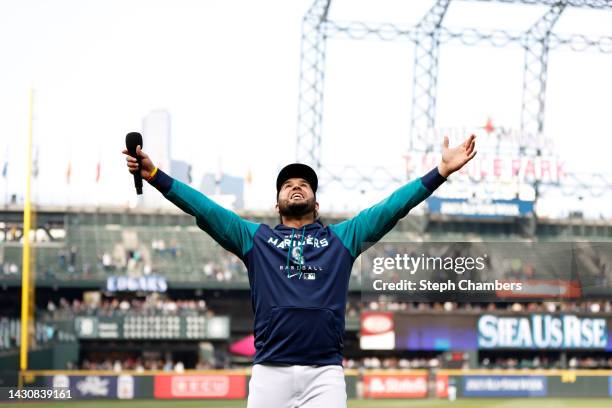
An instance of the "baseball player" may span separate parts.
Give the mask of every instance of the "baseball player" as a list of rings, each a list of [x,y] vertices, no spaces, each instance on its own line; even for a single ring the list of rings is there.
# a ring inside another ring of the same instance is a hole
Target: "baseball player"
[[[248,408],[285,408],[308,407],[337,408],[346,407],[346,389],[342,365],[343,339],[345,323],[345,308],[352,264],[362,251],[362,243],[375,243],[392,229],[396,223],[444,182],[449,175],[463,166],[475,156],[475,138],[473,134],[456,148],[449,148],[448,138],[444,138],[441,163],[427,174],[402,186],[381,202],[338,224],[324,225],[318,220],[319,205],[316,199],[318,179],[314,170],[305,164],[293,163],[281,169],[276,181],[277,201],[276,206],[281,222],[274,227],[245,220],[233,212],[220,206],[198,191],[171,177],[155,166],[146,153],[138,145],[136,154],[141,158],[140,174],[178,208],[195,217],[196,224],[227,250],[239,257],[246,265],[251,291],[256,352],[249,385]],[[138,161],[124,150],[130,173],[138,171]]]

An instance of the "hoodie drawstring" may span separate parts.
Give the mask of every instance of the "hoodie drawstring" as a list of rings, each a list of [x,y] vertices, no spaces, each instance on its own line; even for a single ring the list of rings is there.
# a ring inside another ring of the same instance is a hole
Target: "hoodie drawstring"
[[[287,273],[287,277],[290,277],[290,271],[289,267],[293,245],[293,239],[295,235],[295,229],[292,228],[290,239],[289,247],[287,255],[287,261],[286,265]],[[305,226],[304,224],[302,231],[302,236],[300,241],[298,244],[300,247],[300,252],[299,256],[300,256],[299,260],[303,259],[303,249],[305,241]],[[300,274],[299,278],[302,278],[302,272],[300,267]]]
[[[300,244],[300,259],[303,263],[303,251],[305,239],[305,224],[303,227],[302,234],[302,238]],[[302,271],[301,264],[300,266],[300,272],[299,279],[301,279],[303,271],[302,273]]]
[[[289,248],[288,250],[287,257],[286,267],[287,271],[287,276],[288,278],[290,274],[289,271],[289,266],[291,253],[292,249],[292,245],[294,234],[294,230],[292,227],[291,234]]]

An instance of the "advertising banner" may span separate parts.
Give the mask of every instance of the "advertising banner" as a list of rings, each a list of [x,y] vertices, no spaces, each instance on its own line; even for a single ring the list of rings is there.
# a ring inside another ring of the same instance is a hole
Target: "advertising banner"
[[[72,398],[77,399],[122,399],[151,398],[153,394],[152,389],[152,382],[149,376],[134,376],[125,374],[119,375],[88,375],[90,376],[58,374],[51,376],[44,376],[45,385],[50,388],[66,388],[70,389]]]
[[[478,344],[481,349],[507,348],[520,349],[605,349],[608,343],[607,319],[603,318],[580,317],[573,315],[550,315],[536,314],[529,316],[499,316],[488,314],[480,317],[478,321]]]
[[[507,200],[501,199],[480,199],[448,198],[442,198],[433,196],[427,199],[428,209],[430,213],[436,213],[444,215],[477,218],[499,218],[524,216],[530,214],[534,209],[533,201],[527,201],[516,199]]]
[[[366,350],[391,350],[395,348],[395,335],[394,318],[392,312],[362,312],[360,316],[360,348]]]
[[[480,375],[478,376],[466,376],[462,378],[463,387],[462,388],[462,395],[465,397],[543,397],[547,396],[547,378],[544,376],[516,376],[488,375]]]
[[[437,375],[436,376],[436,397],[439,398],[448,398],[449,394],[449,379],[448,375],[445,375],[439,374]]]
[[[396,331],[396,350],[474,350],[478,348],[477,342],[476,325],[477,317],[468,315],[424,314],[399,314],[394,315]]]
[[[51,377],[47,377],[48,386],[51,388],[69,388],[71,393],[71,398],[78,399],[118,399],[118,380],[117,376],[99,376],[95,375],[87,376],[78,376],[56,375]],[[131,394],[133,399],[134,384],[132,379],[130,390],[124,378],[121,384],[121,392],[122,397]]]
[[[237,399],[246,398],[246,375],[202,374],[204,375],[156,375],[154,381],[154,395],[156,399],[187,399],[191,398],[232,399]]]
[[[376,375],[366,374],[363,376],[364,386],[364,398],[423,398],[427,397],[428,387],[426,374],[410,374]]]
[[[492,350],[496,349],[519,350],[558,350],[563,349],[586,350],[612,350],[612,317],[595,317],[591,315],[555,314],[517,314],[513,315],[490,313],[479,316],[475,314],[446,314],[422,312],[416,313],[395,312],[391,318],[378,312],[362,316],[361,327],[361,349],[429,350],[433,351],[456,350]],[[393,322],[393,337],[386,331],[391,327],[389,322]],[[388,344],[394,339],[394,347]]]

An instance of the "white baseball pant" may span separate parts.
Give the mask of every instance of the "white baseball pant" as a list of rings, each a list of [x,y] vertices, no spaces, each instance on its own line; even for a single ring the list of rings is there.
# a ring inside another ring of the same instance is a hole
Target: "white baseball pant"
[[[343,369],[341,365],[313,366],[294,365],[290,366],[277,366],[257,364],[253,366],[250,382],[247,408],[347,408],[346,388]]]

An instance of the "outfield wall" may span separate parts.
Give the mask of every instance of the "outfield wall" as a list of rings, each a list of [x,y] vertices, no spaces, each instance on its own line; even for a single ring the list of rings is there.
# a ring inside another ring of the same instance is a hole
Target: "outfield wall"
[[[413,399],[434,398],[448,398],[449,394],[461,398],[476,398],[523,397],[546,398],[612,397],[612,370],[404,370],[345,370],[348,397],[372,399],[387,398],[409,398]],[[250,379],[250,369],[244,370],[223,370],[187,371],[183,373],[165,372],[123,372],[119,374],[111,371],[28,371],[20,378],[26,388],[58,388],[69,389],[72,399],[245,399],[248,394],[248,383]]]
[[[439,392],[440,396],[447,395],[449,385],[456,386],[457,398],[524,397],[540,397],[569,398],[594,397],[601,398],[612,397],[612,370],[472,370],[468,371],[458,370],[441,370],[438,374]]]

